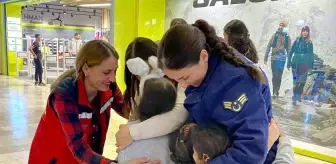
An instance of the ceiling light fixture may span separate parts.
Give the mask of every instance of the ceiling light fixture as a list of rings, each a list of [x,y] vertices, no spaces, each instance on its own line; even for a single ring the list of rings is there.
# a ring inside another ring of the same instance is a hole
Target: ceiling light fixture
[[[83,4],[78,6],[85,7],[102,7],[109,6],[112,4],[108,3],[104,3],[100,4]]]

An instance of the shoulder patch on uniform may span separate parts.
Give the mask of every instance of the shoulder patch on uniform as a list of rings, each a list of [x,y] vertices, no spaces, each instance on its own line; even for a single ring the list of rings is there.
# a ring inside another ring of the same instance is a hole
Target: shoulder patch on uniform
[[[231,110],[235,112],[237,112],[241,111],[241,110],[245,104],[248,100],[248,99],[245,93],[244,93],[240,96],[239,96],[237,100],[233,101],[225,101],[223,102],[225,110],[226,109],[227,109]]]

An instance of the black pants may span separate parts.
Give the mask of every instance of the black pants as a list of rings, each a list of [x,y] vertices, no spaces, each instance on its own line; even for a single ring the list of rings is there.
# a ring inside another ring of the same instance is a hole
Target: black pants
[[[309,68],[307,64],[297,64],[293,69],[292,67],[293,80],[294,84],[293,93],[294,94],[293,99],[295,101],[300,101],[301,99],[302,94],[304,91],[304,87],[306,83],[308,76],[308,72]]]
[[[41,58],[34,58],[35,68],[35,81],[41,83],[42,81],[43,68],[42,67],[42,62]]]
[[[283,60],[272,60],[271,64],[272,72],[272,80],[273,90],[273,94],[277,94],[278,96],[280,88],[282,79],[283,71],[284,71],[285,63],[287,61]]]

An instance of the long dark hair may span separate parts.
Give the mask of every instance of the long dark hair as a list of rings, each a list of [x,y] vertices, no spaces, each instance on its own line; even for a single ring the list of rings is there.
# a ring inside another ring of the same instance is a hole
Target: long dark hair
[[[261,82],[265,82],[263,75],[259,69],[252,65],[247,65],[244,60],[234,53],[234,50],[221,41],[217,35],[213,27],[204,20],[198,20],[192,25],[178,25],[173,27],[167,31],[163,37],[160,43],[158,51],[158,57],[160,66],[170,69],[174,69],[176,70],[191,66],[199,63],[200,57],[200,53],[202,49],[206,49],[210,53],[218,54],[224,62],[228,62],[238,67],[246,67],[250,75],[255,79]]]
[[[164,78],[153,78],[145,81],[143,90],[139,104],[137,108],[137,110],[139,113],[140,121],[143,121],[157,115],[165,113],[171,111],[175,105],[177,95],[175,85],[174,87],[173,83],[168,80]]]
[[[147,38],[139,37],[129,44],[126,50],[125,61],[125,62],[130,59],[138,57],[145,61],[147,61],[150,56],[156,56],[158,47],[156,43],[149,39]],[[132,102],[134,105],[136,104],[134,98],[136,94],[139,94],[139,81],[136,76],[131,73],[127,67],[126,66],[124,76],[124,80],[126,85],[126,89],[124,95],[124,108],[132,108]]]
[[[255,63],[258,63],[259,58],[258,57],[256,49],[251,39],[250,40],[250,35],[248,30],[246,26],[243,21],[237,20],[233,20],[226,24],[224,28],[224,32],[228,35],[228,45],[234,48],[239,52],[245,56],[250,60]]]
[[[307,33],[308,31],[308,35],[305,39],[305,40],[307,43],[311,41],[310,36],[310,30],[309,26],[304,26],[301,31],[300,36],[300,37],[304,37],[302,36],[302,32],[306,31]]]

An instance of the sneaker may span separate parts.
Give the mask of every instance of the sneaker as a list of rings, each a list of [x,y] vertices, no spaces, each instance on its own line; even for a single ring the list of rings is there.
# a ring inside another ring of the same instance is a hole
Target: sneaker
[[[42,81],[41,83],[40,81],[39,86],[45,86],[46,84],[45,85]]]
[[[40,84],[36,81],[35,84],[36,85]]]

